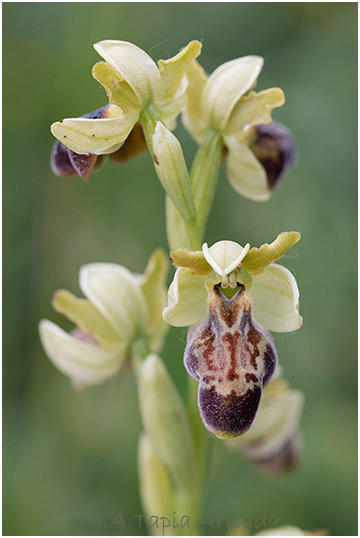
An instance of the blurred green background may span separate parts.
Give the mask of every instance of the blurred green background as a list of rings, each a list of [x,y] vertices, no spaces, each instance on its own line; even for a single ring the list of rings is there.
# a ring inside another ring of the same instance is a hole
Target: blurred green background
[[[4,303],[3,532],[10,535],[29,534],[145,534],[145,528],[137,529],[133,515],[142,514],[137,489],[136,448],[140,422],[133,377],[129,371],[106,385],[74,393],[67,380],[50,364],[39,343],[37,321],[44,317],[70,327],[49,305],[52,292],[63,287],[79,293],[77,278],[80,265],[98,260],[119,263],[141,273],[151,252],[159,245],[167,249],[164,228],[164,196],[148,154],[122,167],[108,161],[85,183],[79,178],[56,178],[48,167],[53,140],[48,127],[55,120],[83,114],[106,104],[105,91],[91,78],[91,67],[99,59],[91,44],[105,38],[129,40],[150,52],[155,60],[172,56],[192,38],[203,40],[202,64],[209,73],[223,62],[247,54],[260,54],[266,59],[257,89],[278,86],[284,89],[288,103],[273,116],[292,130],[299,146],[299,163],[269,203],[259,204],[241,198],[232,191],[222,170],[206,238],[209,244],[224,238],[257,245],[273,240],[281,230],[301,230],[303,239],[281,262],[296,274],[301,294],[301,310],[305,326],[295,334],[275,335],[280,361],[291,384],[306,392],[306,405],[303,420],[305,459],[300,470],[269,483],[248,463],[227,452],[220,442],[214,444],[204,504],[204,516],[224,523],[203,526],[206,534],[226,534],[224,519],[247,519],[256,533],[256,517],[277,517],[279,525],[292,524],[304,528],[327,528],[331,534],[356,535],[356,456],[357,452],[356,361],[357,310],[356,306],[357,100],[357,4],[346,3],[4,3],[3,8],[3,73]],[[184,395],[186,375],[181,361],[186,331],[172,329],[163,356]],[[189,165],[196,147],[179,123],[177,130]],[[126,530],[120,524],[109,525],[120,513],[127,522]]]

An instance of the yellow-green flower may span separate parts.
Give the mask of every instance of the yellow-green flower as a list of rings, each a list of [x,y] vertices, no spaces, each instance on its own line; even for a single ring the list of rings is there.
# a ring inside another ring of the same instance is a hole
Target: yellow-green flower
[[[144,275],[135,275],[123,266],[107,263],[97,263],[86,265],[81,268],[79,281],[80,287],[86,298],[78,298],[66,290],[59,290],[54,294],[52,303],[55,310],[65,315],[77,326],[69,334],[49,320],[42,320],[39,325],[40,337],[45,350],[50,359],[59,370],[70,378],[76,386],[99,384],[105,381],[118,372],[131,349],[131,345],[138,338],[145,339],[150,350],[158,351],[162,345],[166,330],[166,325],[163,321],[161,315],[166,296],[165,282],[167,271],[167,260],[162,250],[156,250],[150,259]]]
[[[264,158],[260,158],[255,148],[260,134],[253,127],[271,122],[271,114],[274,108],[282,106],[286,100],[281,88],[271,88],[257,93],[251,90],[255,85],[263,65],[263,59],[258,56],[246,56],[228,62],[220,66],[208,77],[198,62],[194,61],[190,66],[187,73],[188,83],[188,104],[182,115],[184,125],[199,144],[204,141],[207,132],[214,131],[221,135],[226,159],[227,176],[234,189],[245,197],[258,201],[264,201],[270,198],[275,182],[269,179],[269,164]],[[270,147],[265,159],[275,159],[278,169],[280,161],[285,163],[279,172],[282,176],[294,159],[294,146],[289,133],[289,140],[285,145],[274,136],[272,146],[276,145],[276,152],[274,156],[274,147]],[[266,149],[263,143],[262,152]]]
[[[195,218],[195,209],[188,175],[180,144],[170,130],[175,127],[177,117],[186,104],[187,99],[185,74],[190,63],[200,54],[201,43],[193,40],[177,55],[167,60],[160,60],[157,65],[149,55],[134,44],[123,41],[106,40],[95,44],[94,48],[106,62],[97,62],[93,68],[92,73],[94,77],[106,90],[111,107],[106,116],[98,118],[71,118],[56,122],[51,127],[52,134],[63,144],[75,153],[91,156],[116,153],[125,143],[136,125],[140,124],[148,147],[152,155],[156,172],[165,190],[175,204],[183,218],[190,220]],[[141,148],[144,140],[140,136]]]
[[[283,232],[273,243],[250,249],[249,243],[244,247],[231,241],[221,241],[209,248],[205,242],[202,252],[190,252],[183,249],[171,253],[172,263],[178,267],[168,293],[168,303],[163,313],[164,321],[175,326],[194,326],[190,329],[185,354],[185,365],[190,374],[199,381],[199,405],[202,418],[206,427],[220,438],[231,438],[242,434],[251,426],[258,408],[263,387],[270,379],[275,369],[277,358],[272,339],[268,331],[283,332],[295,331],[303,324],[298,311],[299,293],[295,279],[289,270],[275,263],[301,236],[295,232]]]

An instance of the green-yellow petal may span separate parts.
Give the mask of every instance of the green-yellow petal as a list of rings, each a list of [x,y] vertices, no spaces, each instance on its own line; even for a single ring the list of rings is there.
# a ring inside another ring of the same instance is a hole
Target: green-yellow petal
[[[267,176],[265,170],[253,153],[245,143],[240,142],[233,137],[226,137],[225,142],[228,152],[226,162],[227,172],[227,176],[232,187],[240,194],[254,201],[267,201],[271,196],[271,192],[268,185]]]
[[[129,113],[139,111],[141,107],[138,99],[135,93],[126,81],[122,79],[115,69],[105,62],[99,62],[92,68],[92,75],[105,89],[110,103],[118,106],[122,109],[124,113]]]
[[[207,261],[202,251],[190,251],[184,248],[175,250],[170,253],[170,259],[172,264],[177,267],[186,267],[190,269],[194,272],[201,275],[207,275],[212,269],[211,265]]]
[[[243,267],[252,275],[257,275],[264,271],[267,266],[273,263],[282,257],[286,251],[299,241],[301,237],[299,232],[281,232],[271,244],[264,244],[258,248],[255,247],[250,250],[243,260]]]
[[[160,94],[156,102],[161,106],[161,104],[173,98],[183,80],[190,63],[200,54],[202,45],[199,41],[192,41],[176,55],[168,60],[160,60],[158,64],[161,77],[161,87]]]
[[[94,336],[96,340],[106,348],[112,348],[118,346],[121,339],[119,333],[115,331],[95,306],[87,299],[78,298],[70,292],[66,290],[59,290],[53,294],[52,305],[55,310],[65,315],[79,327],[83,331]]]
[[[169,263],[167,257],[162,249],[156,249],[153,253],[149,260],[147,267],[141,280],[140,287],[145,298],[149,312],[149,320],[146,329],[150,346],[152,351],[159,351],[162,345],[164,337],[168,329],[162,317],[162,312],[166,302],[166,279],[169,267]]]
[[[205,287],[205,277],[194,273],[189,268],[179,268],[176,272],[173,281],[170,286],[168,292],[168,302],[166,307],[163,312],[163,319],[170,325],[179,327],[184,326],[189,326],[194,324],[206,317],[207,311],[208,296]]]
[[[254,125],[259,124],[265,124],[271,121],[271,114],[274,108],[282,106],[285,101],[284,92],[279,88],[271,88],[258,93],[252,92],[248,95],[242,97],[235,106],[232,112],[225,130],[226,134],[233,136],[241,140],[247,136],[250,128]]]
[[[253,277],[253,284],[251,293],[254,319],[271,331],[280,332],[289,332],[294,331],[301,327],[303,319],[299,314],[299,290],[295,278],[288,269],[276,264],[271,264],[260,274]]]
[[[138,118],[138,113],[126,114],[122,114],[120,109],[117,107],[119,112],[119,116],[114,118],[97,119],[77,118],[65,119],[59,122],[54,123],[51,127],[51,132],[57,139],[76,153],[85,154],[93,153],[97,155],[111,153],[121,147],[130,133]]]

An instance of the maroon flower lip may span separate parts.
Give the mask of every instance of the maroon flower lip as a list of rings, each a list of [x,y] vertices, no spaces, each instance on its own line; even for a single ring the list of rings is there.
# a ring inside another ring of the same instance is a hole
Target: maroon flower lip
[[[198,402],[202,419],[206,427],[218,437],[223,438],[235,437],[246,432],[254,421],[260,402],[263,387],[267,384],[274,372],[277,360],[275,348],[270,334],[252,318],[250,301],[244,286],[240,286],[231,299],[227,298],[217,285],[215,286],[209,302],[209,316],[190,329],[184,358],[185,366],[190,374],[200,382]]]
[[[253,129],[254,137],[250,147],[253,152],[265,170],[267,175],[268,185],[271,190],[279,185],[290,168],[295,164],[297,153],[295,142],[289,130],[283,125],[275,122],[271,122],[263,125],[256,125]]]
[[[56,176],[67,177],[78,175],[87,181],[95,167],[99,167],[103,159],[103,155],[87,154],[80,154],[76,153],[70,149],[58,140],[54,144],[52,149],[50,162],[52,170]],[[144,152],[147,148],[144,135],[141,126],[137,122],[122,147],[109,155],[112,161],[122,164]],[[103,107],[80,117],[92,119],[106,118],[109,105]]]
[[[52,149],[50,162],[52,170],[57,176],[64,177],[69,177],[75,175],[79,175],[86,181],[89,177],[95,166],[100,166],[103,156],[91,154],[86,155],[82,154],[78,154],[68,148],[61,142],[58,139],[54,144]],[[103,107],[82,116],[83,118],[98,119],[107,117],[107,111],[109,104]]]

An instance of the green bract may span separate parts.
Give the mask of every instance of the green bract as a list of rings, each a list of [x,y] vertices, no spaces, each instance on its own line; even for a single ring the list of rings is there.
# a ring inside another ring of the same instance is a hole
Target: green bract
[[[136,338],[144,338],[152,351],[159,351],[167,328],[161,317],[166,295],[165,281],[167,272],[167,263],[165,255],[161,250],[156,250],[151,258],[144,275],[134,275],[127,268],[113,264],[91,264],[83,266],[80,271],[80,287],[87,299],[78,298],[66,290],[60,290],[53,295],[53,308],[67,317],[77,325],[74,331],[67,333],[49,320],[41,320],[39,327],[41,341],[50,359],[59,370],[69,377],[77,385],[89,385],[101,383],[111,377],[120,369]]]
[[[298,232],[284,232],[270,245],[266,244],[259,248],[249,249],[249,244],[244,248],[233,241],[221,241],[209,248],[205,242],[202,252],[190,252],[183,249],[171,253],[171,261],[178,267],[168,293],[168,303],[163,312],[163,319],[172,326],[191,326],[206,317],[208,308],[208,295],[219,282],[224,287],[234,288],[239,284],[243,284],[250,294],[254,318],[262,325],[271,331],[280,332],[294,331],[302,325],[302,319],[298,312],[299,293],[296,280],[289,270],[273,262],[280,258],[288,249],[300,239]]]
[[[270,198],[271,193],[265,170],[249,147],[252,141],[251,128],[256,125],[270,122],[272,110],[283,105],[285,100],[282,90],[278,88],[272,88],[258,93],[252,92],[246,93],[255,86],[257,78],[263,65],[263,58],[256,56],[247,56],[226,63],[217,68],[212,75],[208,78],[201,66],[195,61],[190,66],[187,73],[188,83],[188,104],[182,115],[184,125],[197,142],[202,143],[208,131],[214,131],[220,134],[226,150],[226,162],[228,179],[235,190],[248,198],[258,201],[264,201]]]

